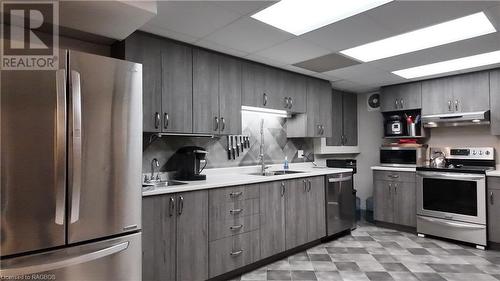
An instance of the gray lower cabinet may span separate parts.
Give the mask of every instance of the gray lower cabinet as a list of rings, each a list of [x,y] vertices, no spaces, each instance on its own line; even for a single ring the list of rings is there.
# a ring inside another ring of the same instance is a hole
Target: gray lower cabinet
[[[285,181],[285,226],[286,224],[285,233],[286,250],[291,249],[308,242],[308,184],[307,179],[297,179],[295,180],[291,180]]]
[[[412,227],[416,227],[416,172],[374,171],[373,181],[374,181],[373,191],[374,203],[374,219],[377,221],[390,223]]]
[[[307,181],[308,186],[307,205],[308,215],[307,213],[308,228],[307,226],[308,231],[307,240],[312,241],[319,239],[326,236],[326,211],[325,179],[324,175],[316,177],[308,178]]]
[[[409,110],[418,109],[422,108],[421,82],[416,82],[412,83],[402,84],[382,87],[381,92],[381,112],[387,112],[403,110]]]
[[[488,219],[488,241],[494,242],[496,243],[500,243],[500,220],[497,218],[500,213],[500,177],[488,177],[488,183],[487,205]]]
[[[357,97],[355,94],[334,90],[332,94],[332,136],[326,139],[326,146],[357,146],[358,142],[357,129]]]
[[[285,183],[284,181],[273,181],[275,182],[263,183],[260,184],[260,220],[261,254],[261,258],[263,259],[279,253],[285,251]]]
[[[143,198],[143,280],[206,280],[208,276],[208,191],[194,191],[185,193],[153,196]]]
[[[490,118],[491,122],[491,133],[494,135],[500,135],[500,70],[495,70],[490,72],[490,106],[491,114]]]

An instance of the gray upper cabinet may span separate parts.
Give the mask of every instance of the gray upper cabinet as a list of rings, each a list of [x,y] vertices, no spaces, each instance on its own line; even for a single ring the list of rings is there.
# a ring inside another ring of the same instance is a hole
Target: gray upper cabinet
[[[405,110],[420,109],[422,106],[422,96],[421,94],[422,90],[420,81],[414,83],[410,83],[383,87],[381,91],[381,112],[387,112]]]
[[[285,88],[284,99],[286,99],[285,104],[286,109],[293,112],[298,113],[306,113],[306,78],[301,75],[289,72],[285,72]]]
[[[332,90],[330,82],[325,80],[321,80],[316,83],[319,83],[319,91],[316,96],[319,100],[319,112],[315,113],[319,120],[318,124],[321,126],[321,130],[319,136],[324,137],[332,137],[332,115],[331,111],[332,97]]]
[[[160,132],[162,128],[161,120],[162,88],[162,76],[161,71],[162,67],[160,58],[161,56],[162,40],[141,32],[136,32],[130,36],[124,41],[120,42],[119,45],[115,45],[116,53],[116,57],[143,64],[143,131],[148,132]]]
[[[429,80],[422,82],[422,96],[423,100],[422,115],[466,112],[485,111],[490,109],[490,81],[488,72],[477,72]]]
[[[219,130],[221,134],[235,134],[233,135],[241,134],[241,121],[242,87],[242,70],[241,61],[231,57],[225,56],[220,56],[219,65],[219,99],[220,125]]]
[[[500,135],[500,70],[490,71],[490,101],[491,117],[490,115],[491,123],[491,133],[494,135]]]
[[[285,182],[279,181],[264,183],[260,184],[260,221],[261,251],[261,258],[266,258],[279,253],[285,251],[285,196],[284,198],[285,190]]]
[[[326,139],[326,146],[357,146],[358,142],[357,129],[357,97],[355,94],[334,90],[332,94],[332,127],[331,134],[332,136]]]
[[[161,62],[162,68],[160,72],[162,79],[162,100],[161,104],[162,110],[162,131],[165,132],[191,133],[193,128],[192,115],[193,117],[192,72],[192,48],[187,46],[168,41],[163,41],[162,45]]]
[[[193,52],[193,133],[206,134],[218,134],[221,123],[219,116],[219,55],[215,53],[199,49],[194,49]]]
[[[424,81],[422,83],[422,114],[425,115],[438,114],[449,113],[453,112],[453,106],[452,102],[453,98],[453,86],[451,76],[442,78]]]
[[[454,108],[456,112],[467,112],[484,111],[489,110],[490,105],[489,96],[489,72],[476,72],[452,77],[453,81]]]

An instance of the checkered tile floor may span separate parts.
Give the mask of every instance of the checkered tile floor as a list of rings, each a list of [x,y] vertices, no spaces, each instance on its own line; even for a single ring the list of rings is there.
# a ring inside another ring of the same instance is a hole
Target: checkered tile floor
[[[477,250],[472,247],[426,238],[420,238],[413,234],[405,233],[366,224],[359,227],[349,235],[330,242],[319,245],[304,252],[297,254],[241,276],[235,280],[324,280],[367,281],[403,280],[442,281],[450,280],[463,281],[500,281],[500,252],[491,250],[485,251]]]

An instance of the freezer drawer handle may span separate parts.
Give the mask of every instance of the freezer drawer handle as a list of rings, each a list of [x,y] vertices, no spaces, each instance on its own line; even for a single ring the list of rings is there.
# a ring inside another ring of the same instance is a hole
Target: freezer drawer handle
[[[328,181],[331,182],[342,182],[352,180],[352,176],[346,176],[348,177],[333,178],[329,178]]]
[[[71,176],[71,204],[70,223],[76,223],[79,219],[80,198],[81,186],[82,145],[81,118],[81,90],[80,75],[77,71],[71,70],[71,77],[72,101],[72,125],[71,162],[70,174]]]
[[[34,263],[34,259],[26,259],[27,266],[20,265],[9,268],[2,265],[2,269],[0,271],[0,276],[5,277],[9,277],[32,274],[43,272],[56,270],[61,268],[68,267],[92,261],[114,254],[118,253],[127,249],[129,245],[128,241],[112,246],[80,255],[73,256],[55,259],[51,262],[49,257],[36,257],[36,259],[40,259],[40,263]]]

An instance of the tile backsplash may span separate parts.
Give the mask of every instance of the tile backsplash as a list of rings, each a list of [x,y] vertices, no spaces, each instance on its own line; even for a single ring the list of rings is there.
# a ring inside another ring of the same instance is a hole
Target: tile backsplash
[[[303,162],[305,159],[298,159],[297,150],[303,150],[306,155],[313,152],[313,139],[299,138],[287,139],[286,132],[286,119],[272,115],[248,112],[242,112],[242,134],[250,136],[250,148],[245,149],[235,160],[228,160],[227,155],[227,137],[225,136],[211,138],[203,137],[169,136],[158,138],[155,135],[152,139],[150,134],[144,134],[143,145],[143,173],[147,173],[151,171],[151,160],[156,157],[160,162],[161,167],[159,171],[172,171],[176,170],[176,163],[174,155],[177,150],[185,146],[199,146],[205,148],[209,153],[207,156],[208,161],[207,168],[213,168],[254,165],[259,164],[260,142],[260,126],[261,120],[264,120],[264,132],[265,158],[266,164],[273,164],[282,163],[287,156],[290,162]]]

